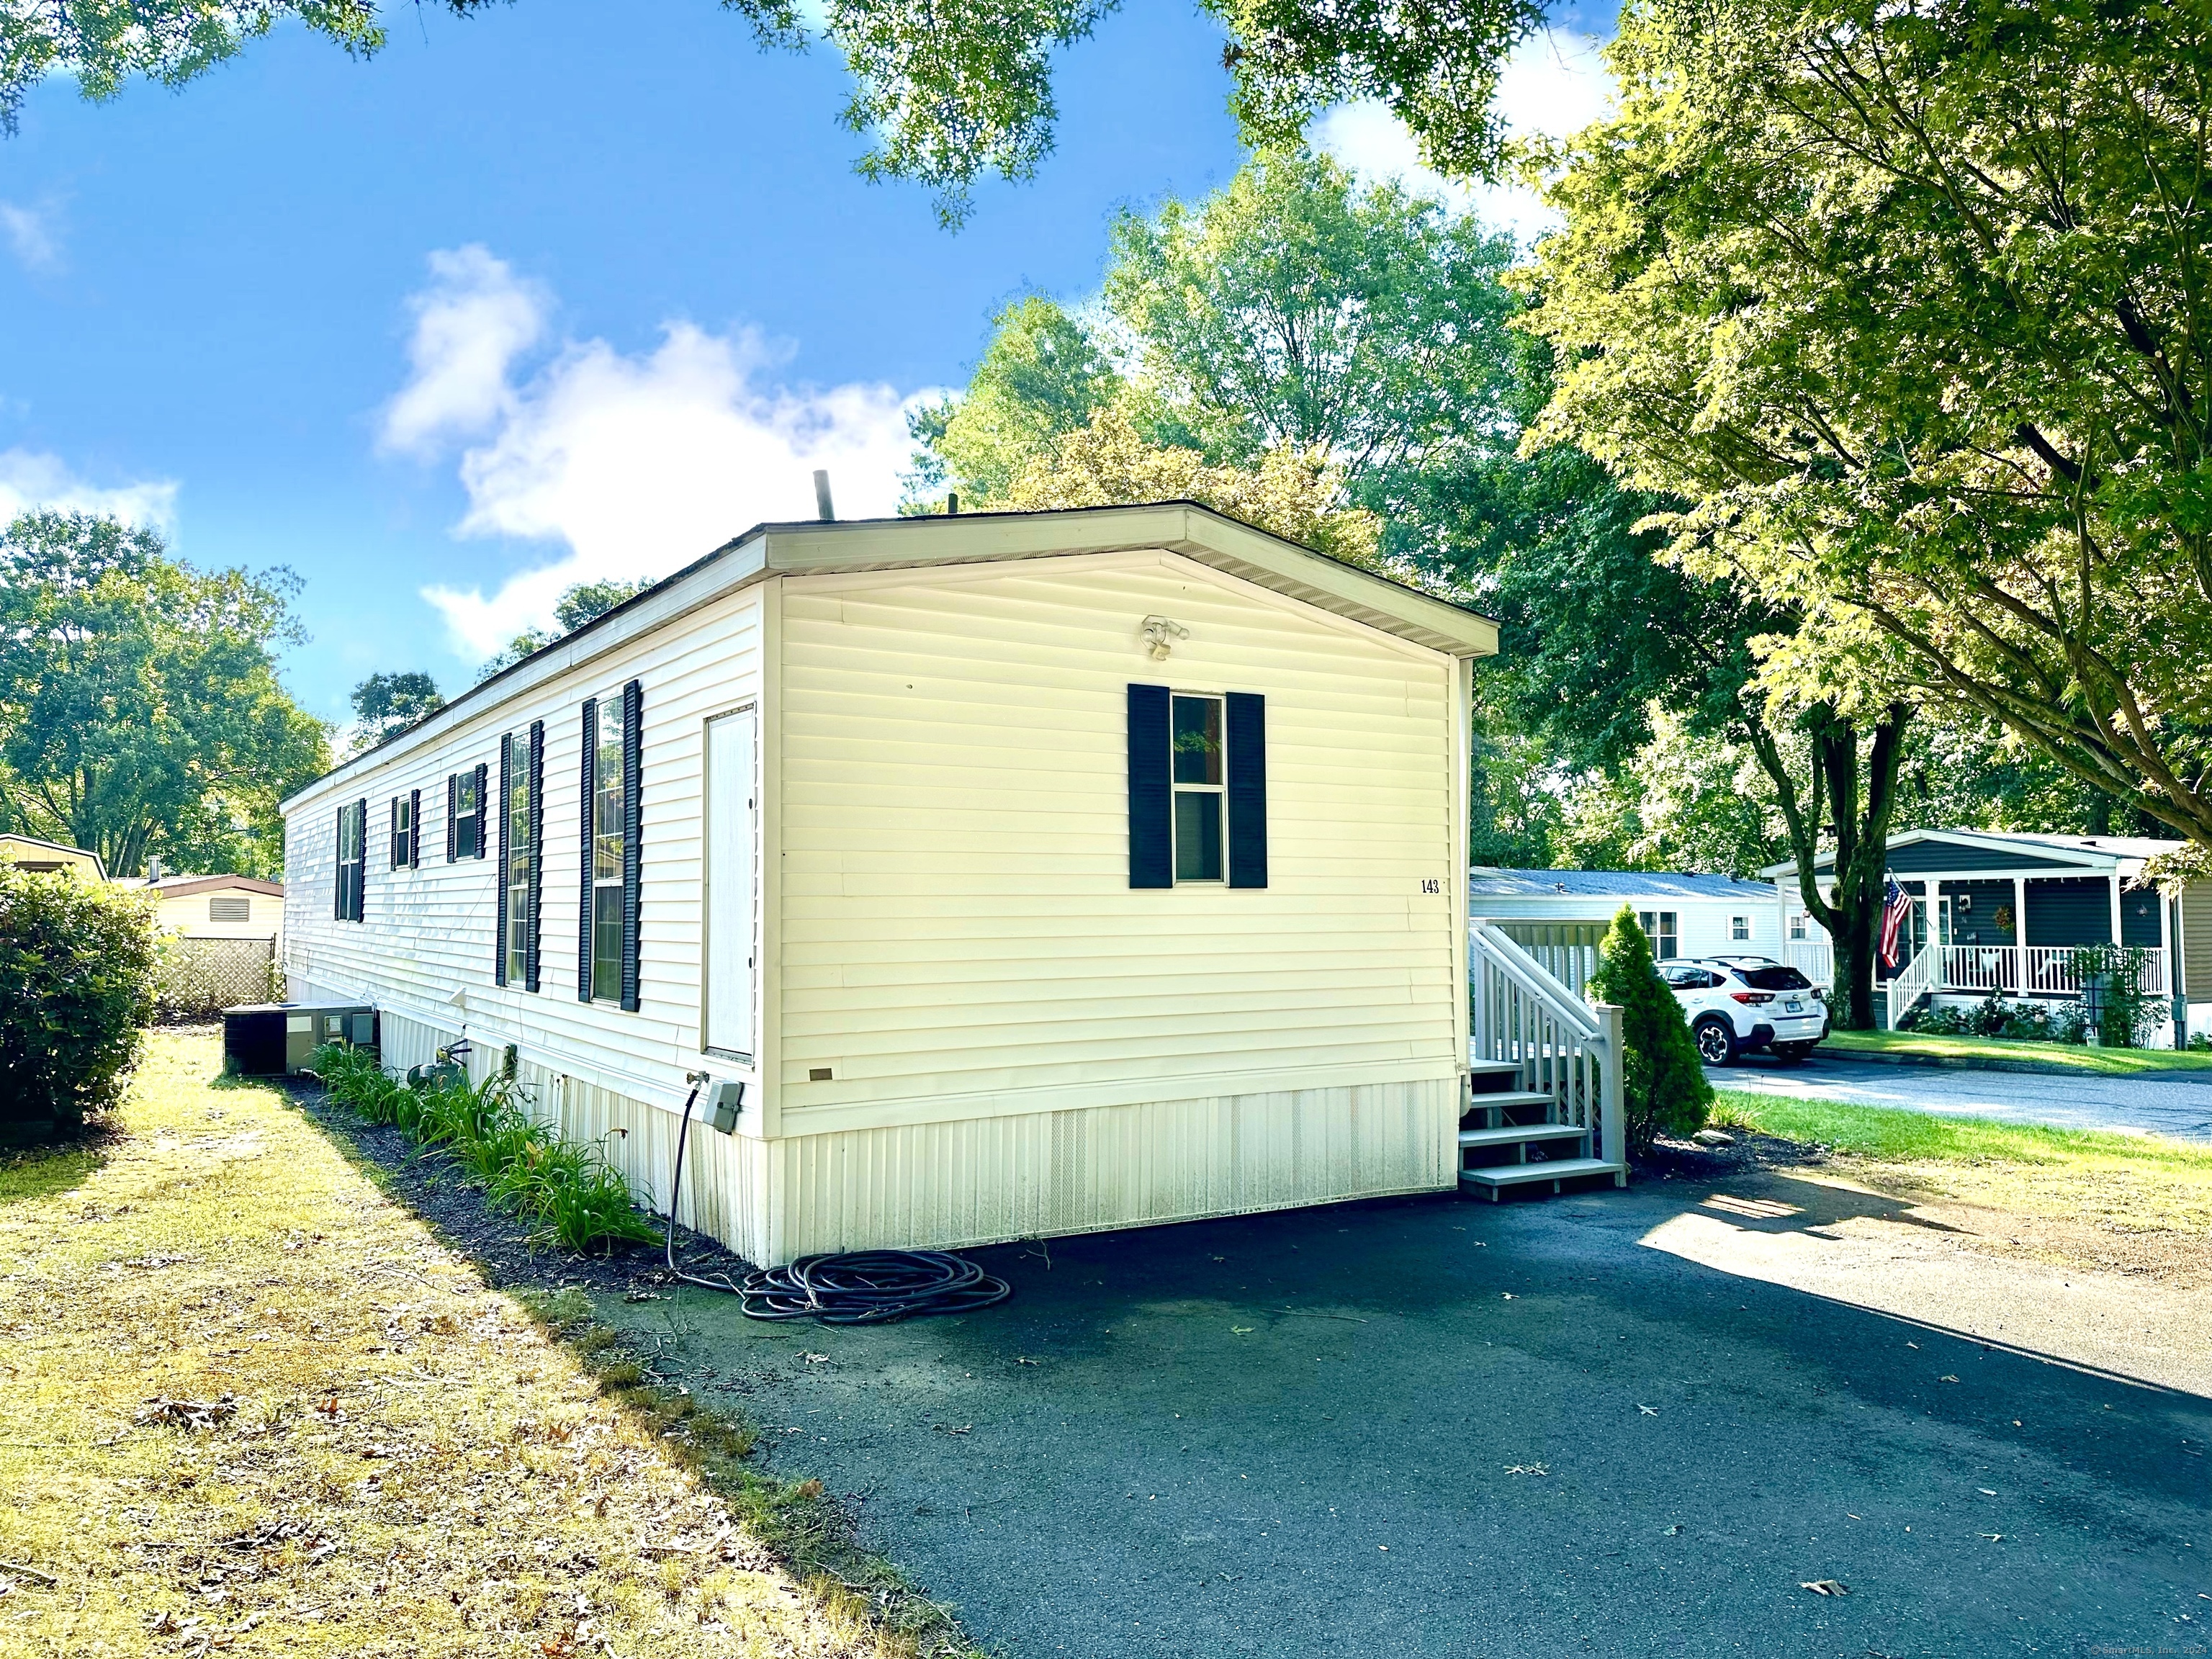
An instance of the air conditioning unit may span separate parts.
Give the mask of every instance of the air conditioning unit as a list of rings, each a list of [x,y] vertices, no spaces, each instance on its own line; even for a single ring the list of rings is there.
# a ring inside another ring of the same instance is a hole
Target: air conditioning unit
[[[225,1068],[243,1076],[290,1075],[304,1071],[316,1049],[329,1042],[374,1047],[380,1041],[378,1017],[373,1006],[361,1003],[331,1004],[276,1003],[243,1006],[223,1011]]]

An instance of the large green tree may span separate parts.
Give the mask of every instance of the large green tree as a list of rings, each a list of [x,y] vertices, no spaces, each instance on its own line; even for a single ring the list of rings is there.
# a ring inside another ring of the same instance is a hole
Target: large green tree
[[[1120,0],[969,0],[948,7],[896,0],[825,0],[818,12],[822,38],[842,56],[855,81],[843,124],[871,142],[858,166],[866,177],[913,179],[937,190],[941,218],[955,224],[969,210],[974,184],[988,175],[1028,179],[1050,149],[1056,112],[1052,82],[1054,55],[1089,35]],[[1499,65],[1510,47],[1540,24],[1545,9],[1525,0],[1462,0],[1447,7],[1394,0],[1201,0],[1228,36],[1222,58],[1233,80],[1232,103],[1249,138],[1279,144],[1297,140],[1313,113],[1350,98],[1376,97],[1410,125],[1431,161],[1456,170],[1492,170],[1500,160],[1504,131],[1491,106]],[[295,20],[359,58],[371,57],[386,43],[386,8],[375,0],[0,0],[0,127],[11,128],[27,90],[49,75],[72,75],[88,98],[112,98],[134,76],[181,87],[283,21]],[[798,0],[723,0],[764,47],[804,48],[814,37]],[[488,10],[493,0],[429,0],[435,9],[462,17]]]
[[[1636,486],[1675,497],[1668,556],[1686,570],[1738,582],[1808,619],[1808,678],[1869,660],[1958,725],[1993,723],[2077,780],[2200,844],[2212,844],[2212,271],[2203,254],[2212,186],[2212,15],[2197,5],[1967,0],[1945,6],[1647,0],[1627,9],[1611,60],[1623,86],[1620,114],[1578,139],[1554,195],[1568,228],[1540,246],[1531,319],[1565,365],[1540,437],[1573,440]]]
[[[280,798],[329,767],[325,726],[295,704],[277,678],[273,650],[302,638],[288,607],[295,582],[288,572],[198,571],[171,558],[155,532],[84,514],[34,511],[0,532],[0,796],[17,827],[95,851],[115,872],[137,872],[153,853],[173,868],[280,874],[283,858]]]

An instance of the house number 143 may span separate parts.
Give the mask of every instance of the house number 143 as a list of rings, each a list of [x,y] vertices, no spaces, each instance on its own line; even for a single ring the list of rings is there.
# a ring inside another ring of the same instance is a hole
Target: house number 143
[[[1441,890],[1441,880],[1435,878],[1424,878],[1421,883],[1421,892],[1425,895],[1433,895],[1439,894]]]

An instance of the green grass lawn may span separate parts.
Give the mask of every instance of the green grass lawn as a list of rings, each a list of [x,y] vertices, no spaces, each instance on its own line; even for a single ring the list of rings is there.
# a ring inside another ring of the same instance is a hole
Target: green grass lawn
[[[2212,1070],[2212,1052],[2100,1048],[2052,1042],[1927,1034],[1908,1031],[1835,1031],[1824,1042],[1823,1049],[1840,1053],[1898,1053],[1949,1059],[2029,1060],[2100,1074],[2122,1075],[2177,1070]]]
[[[2155,1137],[1936,1115],[1899,1109],[1722,1091],[1711,1118],[1714,1127],[1751,1130],[1786,1140],[1821,1146],[1894,1182],[1978,1202],[2136,1231],[2212,1233],[2212,1148]]]

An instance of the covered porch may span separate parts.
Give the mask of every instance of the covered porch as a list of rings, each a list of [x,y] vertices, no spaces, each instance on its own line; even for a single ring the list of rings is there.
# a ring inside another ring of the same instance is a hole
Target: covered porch
[[[2116,945],[2140,951],[2137,970],[2142,991],[2154,997],[2179,996],[2176,908],[2139,878],[2143,861],[2166,843],[2123,838],[2087,838],[1916,830],[1890,838],[1887,873],[1912,902],[1891,963],[1876,963],[1885,1025],[1893,1026],[1917,1005],[1947,999],[2067,1000],[2081,996],[2080,951],[2085,946]],[[1826,935],[1807,917],[1794,886],[1794,866],[1776,868],[1784,936],[1828,952]]]

